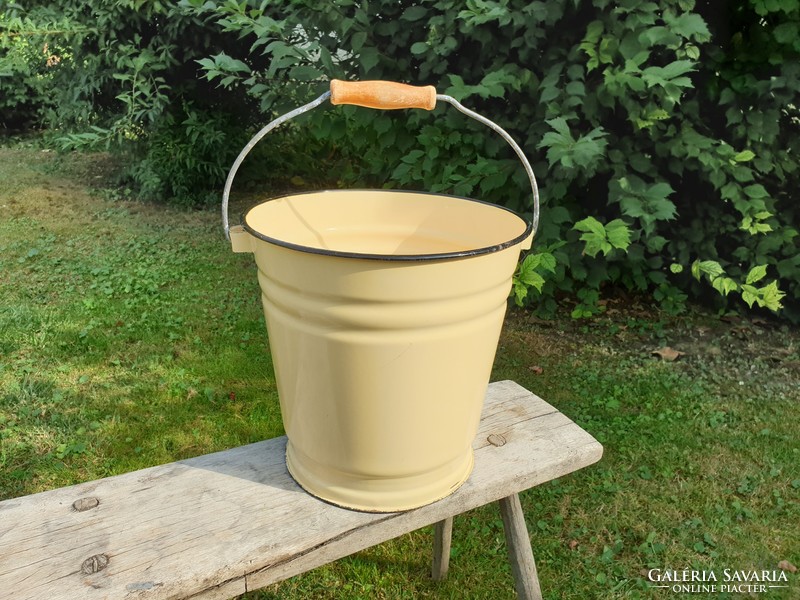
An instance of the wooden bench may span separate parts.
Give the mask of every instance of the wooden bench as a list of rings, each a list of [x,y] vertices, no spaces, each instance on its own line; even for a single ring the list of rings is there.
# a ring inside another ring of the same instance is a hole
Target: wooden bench
[[[99,480],[0,502],[0,598],[29,599],[229,598],[271,584],[424,526],[435,524],[433,578],[440,579],[447,573],[452,516],[499,499],[517,592],[524,599],[541,597],[530,541],[517,493],[599,461],[603,447],[591,436],[544,401],[512,381],[490,384],[475,445],[475,469],[469,480],[449,498],[404,513],[372,514],[338,508],[304,493],[288,475],[284,462],[285,437]]]

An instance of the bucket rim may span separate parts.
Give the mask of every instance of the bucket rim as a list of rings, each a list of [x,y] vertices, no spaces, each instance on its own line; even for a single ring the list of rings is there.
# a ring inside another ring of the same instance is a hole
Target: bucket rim
[[[349,189],[318,190],[284,194],[270,198],[248,209],[242,216],[242,226],[253,237],[278,246],[307,253],[344,258],[397,262],[431,261],[463,258],[493,253],[501,251],[521,243],[529,237],[533,231],[533,223],[525,219],[518,213],[506,207],[489,202],[463,196],[423,191],[392,189],[359,188]],[[258,206],[274,201],[292,197],[319,194],[353,193],[351,192],[364,192],[401,193],[442,197],[472,202],[508,212],[521,220],[527,226],[521,234],[505,242],[495,245],[453,252],[414,254],[399,254],[395,255],[332,250],[307,246],[286,241],[261,233],[250,226],[247,221],[247,215]]]

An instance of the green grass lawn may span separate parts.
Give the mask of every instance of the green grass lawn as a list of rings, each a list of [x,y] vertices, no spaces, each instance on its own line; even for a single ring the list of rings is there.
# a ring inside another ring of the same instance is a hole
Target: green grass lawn
[[[23,147],[0,149],[0,500],[280,436],[283,432],[252,256],[233,254],[224,239],[216,212],[188,212],[117,200],[102,190],[107,161],[102,156],[56,155]],[[512,379],[543,397],[605,444],[605,456],[599,464],[521,495],[546,598],[586,599],[683,597],[670,591],[653,589],[645,576],[648,569],[754,570],[774,570],[782,560],[800,566],[800,332],[779,323],[718,318],[695,311],[681,318],[668,317],[633,300],[611,300],[604,315],[589,323],[560,318],[548,322],[511,310],[498,352],[493,379]],[[431,530],[420,530],[246,597],[252,599],[513,598],[513,584],[506,558],[499,509],[492,505],[456,518],[449,580],[439,584],[430,581]],[[800,576],[788,573],[788,586],[756,596],[781,599],[800,598]],[[665,345],[686,353],[671,363],[651,353]],[[719,593],[714,598],[751,596]]]

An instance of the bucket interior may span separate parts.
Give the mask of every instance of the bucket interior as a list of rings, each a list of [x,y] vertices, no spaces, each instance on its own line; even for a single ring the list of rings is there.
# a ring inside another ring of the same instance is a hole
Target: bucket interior
[[[530,225],[514,213],[502,207],[470,199],[429,193],[375,190],[336,190],[293,195],[269,200],[250,209],[244,219],[245,228],[254,236],[272,243],[314,253],[395,260],[456,257],[493,252],[521,242],[530,235]]]

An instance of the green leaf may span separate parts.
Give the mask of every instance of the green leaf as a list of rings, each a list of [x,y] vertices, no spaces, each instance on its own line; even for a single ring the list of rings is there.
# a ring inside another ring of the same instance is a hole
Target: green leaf
[[[520,264],[516,279],[528,286],[533,287],[540,292],[545,281],[543,277],[536,272],[540,266],[546,270],[553,272],[555,271],[555,258],[548,252],[529,254]]]
[[[586,232],[590,232],[598,236],[605,237],[605,228],[598,220],[590,216],[580,221],[576,222],[573,228],[579,231]]]
[[[419,55],[425,54],[429,50],[430,46],[425,42],[416,42],[411,46],[410,50],[412,54]]]
[[[752,268],[749,272],[746,278],[746,284],[752,284],[761,280],[766,276],[767,269],[767,265],[759,265]]]
[[[619,45],[619,40],[614,37],[606,37],[602,38],[598,47],[598,57],[601,63],[606,64],[612,64],[617,53]]]
[[[570,150],[570,157],[578,167],[586,168],[590,168],[600,157],[604,156],[607,143],[605,139],[606,133],[599,127],[578,139]]]
[[[652,169],[652,164],[649,158],[641,154],[635,154],[633,155],[624,157],[622,161],[627,161],[633,169],[641,173],[646,173]]]
[[[776,26],[773,31],[773,35],[776,41],[782,44],[792,44],[798,39],[798,23],[786,22]]]
[[[583,83],[579,81],[573,81],[568,83],[565,89],[568,95],[574,96],[578,96],[582,97],[586,95],[585,87]]]
[[[590,256],[594,257],[600,252],[606,255],[613,250],[614,246],[610,243],[608,233],[605,227],[593,217],[588,217],[574,224],[574,229],[585,232],[579,238],[585,242],[584,253]],[[621,245],[617,248],[626,248],[629,242],[627,225],[618,219],[610,223],[614,237],[615,235],[615,242]]]
[[[605,256],[611,251],[612,247],[605,239],[599,238],[589,233],[584,233],[580,239],[585,242],[584,253],[594,258],[601,251]]]
[[[554,206],[547,209],[547,215],[550,221],[556,224],[558,224],[570,221],[571,219],[569,212],[565,207],[561,206]]]
[[[676,213],[676,208],[673,202],[663,199],[657,199],[655,200],[650,200],[647,205],[649,217],[654,220],[670,220],[674,218]]]
[[[599,39],[604,29],[604,25],[602,21],[598,20],[590,22],[587,26],[586,34],[584,40],[596,43]]]
[[[528,294],[528,287],[518,281],[514,282],[513,290],[515,298],[515,302],[517,306],[522,307],[524,303],[524,301]]]
[[[646,226],[650,227],[655,220],[669,220],[675,217],[676,211],[675,204],[666,197],[674,192],[670,185],[664,182],[660,182],[647,187],[644,181],[634,175],[630,175],[610,184],[609,189],[612,199],[618,200],[623,213],[628,216],[641,219]]]
[[[742,300],[746,302],[751,309],[753,305],[758,299],[757,293],[754,292],[748,289],[743,288],[742,295]]]
[[[530,254],[520,263],[513,277],[513,291],[517,305],[522,306],[525,298],[527,297],[529,288],[534,288],[541,294],[545,280],[536,270],[540,268],[551,273],[555,273],[556,262],[555,258],[550,251],[559,246],[558,244],[549,246],[547,250],[541,252]]]
[[[748,150],[743,151],[738,153],[734,156],[733,160],[737,162],[746,162],[752,160],[756,155],[752,151]]]
[[[678,263],[672,263],[670,266],[670,271],[674,274],[678,274],[682,272],[683,270],[683,265],[682,265]]]
[[[591,169],[595,167],[601,157],[604,156],[607,145],[605,138],[607,134],[600,126],[576,140],[572,135],[566,121],[562,116],[545,121],[554,131],[545,133],[537,148],[548,148],[546,156],[551,167],[559,162],[563,167],[570,169],[576,167]]]
[[[487,194],[496,189],[503,187],[508,181],[508,172],[501,169],[494,169],[480,181],[480,188],[482,193]]]
[[[605,231],[609,242],[615,248],[624,250],[630,245],[630,232],[626,223],[620,219],[615,219],[607,224],[605,227]]]
[[[667,244],[668,240],[662,236],[658,235],[652,235],[647,237],[645,241],[647,248],[654,252],[660,252],[665,245]]]
[[[659,182],[649,187],[645,193],[646,197],[653,199],[663,199],[665,198],[674,192],[673,188],[668,184],[664,182]]]
[[[526,286],[533,287],[540,293],[545,282],[543,277],[534,271],[530,271],[526,273],[525,272],[524,276],[520,277],[520,281],[526,285]]]
[[[695,70],[695,65],[694,61],[684,60],[678,60],[670,63],[662,68],[661,74],[664,79],[670,80]]]
[[[700,261],[698,258],[692,265],[691,272],[695,279],[700,280],[702,274],[706,275],[711,279],[724,274],[724,270],[718,262],[709,260],[705,261]]]
[[[540,265],[542,255],[538,253],[528,255],[523,261],[520,267],[521,273],[534,270]]]
[[[646,118],[651,121],[658,121],[665,120],[670,118],[670,113],[663,109],[656,109],[651,111],[646,114]]]
[[[737,181],[742,183],[753,180],[753,171],[748,167],[742,165],[738,165],[732,170],[734,177]]]
[[[454,74],[449,74],[450,86],[445,89],[445,93],[452,96],[458,100],[462,100],[471,94],[471,87],[466,84],[461,76]]]
[[[351,46],[354,51],[357,51],[361,49],[366,41],[367,37],[367,33],[362,31],[363,32],[358,32],[353,35],[351,39]]]
[[[683,13],[678,16],[672,16],[669,11],[665,11],[663,18],[670,30],[682,37],[700,42],[704,42],[711,39],[711,34],[704,20],[699,14],[688,12]]]
[[[768,193],[764,186],[760,184],[754,184],[745,187],[744,191],[747,196],[753,199],[757,199],[769,197]]]
[[[250,73],[251,71],[250,67],[240,60],[231,57],[223,53],[222,53],[214,57],[219,68],[223,70],[246,73]]]
[[[507,89],[520,90],[520,85],[518,75],[505,69],[499,69],[490,72],[481,79],[480,86],[486,88],[486,93],[484,97],[496,97],[500,98],[504,97]]]
[[[724,276],[715,277],[711,282],[713,288],[723,295],[726,296],[731,292],[739,289],[739,285],[732,279],[728,277]]]
[[[368,73],[379,63],[379,54],[376,48],[368,47],[370,48],[363,48],[358,56],[362,67],[363,73]]]
[[[554,256],[548,252],[540,253],[541,261],[541,268],[552,273],[555,273],[556,265],[556,260]]]
[[[649,46],[658,45],[676,45],[680,42],[680,38],[667,27],[661,26],[655,26],[647,29],[639,35],[639,40],[644,44]]]
[[[300,81],[310,81],[321,78],[323,74],[319,69],[308,65],[301,65],[292,68],[289,73],[290,78]]]
[[[423,6],[413,6],[406,9],[401,16],[401,20],[410,21],[417,21],[426,17],[428,13],[429,9]]]
[[[554,132],[547,132],[543,137],[538,147],[549,147],[546,154],[548,162],[551,167],[558,163],[567,168],[572,168],[574,164],[569,154],[569,150],[574,146],[574,140],[565,138],[561,135]]]
[[[573,140],[569,127],[566,121],[563,117],[559,117],[555,118],[544,121],[552,128],[562,136],[571,140]]]
[[[759,290],[761,297],[761,305],[773,311],[777,311],[783,307],[780,301],[786,294],[778,288],[778,281],[774,281]]]

